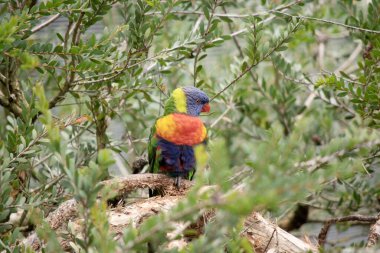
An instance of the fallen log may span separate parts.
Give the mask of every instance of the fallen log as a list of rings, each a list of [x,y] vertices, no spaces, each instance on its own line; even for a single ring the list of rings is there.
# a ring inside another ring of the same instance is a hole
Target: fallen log
[[[104,186],[109,188],[114,194],[114,198],[125,196],[125,195],[138,189],[159,189],[169,195],[180,195],[187,191],[193,184],[193,182],[185,180],[181,181],[181,190],[179,191],[175,188],[173,178],[160,174],[152,174],[135,174],[124,177],[115,178],[101,182]],[[59,205],[57,209],[50,213],[45,220],[52,229],[56,230],[60,229],[63,225],[67,225],[68,222],[76,218],[78,214],[78,202],[74,199],[69,199]],[[34,250],[38,250],[42,246],[42,242],[38,238],[35,232],[32,232],[28,237],[23,240],[23,244],[30,247]]]
[[[294,253],[303,252],[317,252],[317,248],[310,243],[305,242],[297,238],[279,227],[275,224],[269,221],[256,212],[254,212],[246,218],[244,225],[244,234],[251,244],[255,249],[255,252],[283,252],[285,253],[290,252]]]
[[[142,174],[138,175],[132,175],[124,178],[120,178],[109,180],[102,182],[105,186],[111,187],[116,193],[116,195],[124,195],[134,190],[144,188],[162,189],[169,194],[162,197],[148,198],[107,211],[107,216],[111,231],[115,236],[115,240],[120,238],[125,228],[132,225],[137,227],[146,219],[160,212],[167,212],[179,202],[185,195],[186,191],[191,187],[193,183],[185,180],[182,182],[183,190],[177,191],[173,185],[173,179],[163,175],[147,174]],[[246,218],[242,235],[246,237],[256,252],[266,252],[270,249],[274,249],[277,252],[316,252],[316,248],[312,245],[301,240],[288,233],[280,228],[275,224],[262,217],[259,213],[254,212]],[[74,198],[63,203],[53,212],[49,214],[46,220],[52,229],[56,230],[61,229],[70,222],[75,225],[71,227],[77,227],[76,231],[81,232],[80,228],[81,220],[77,218],[78,205]],[[30,247],[34,250],[38,250],[43,246],[43,242],[39,241],[35,231],[23,241],[23,244]],[[179,247],[186,247],[186,240],[172,242],[167,246],[172,248]],[[61,245],[63,249],[70,249],[69,242],[65,240],[61,240]],[[212,217],[214,212],[208,211],[208,216]],[[182,229],[186,229],[190,224],[186,224]],[[203,224],[197,224],[199,227]]]

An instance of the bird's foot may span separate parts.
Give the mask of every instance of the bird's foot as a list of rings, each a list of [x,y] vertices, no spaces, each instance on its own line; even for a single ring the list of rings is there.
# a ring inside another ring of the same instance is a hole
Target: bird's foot
[[[178,191],[180,189],[181,179],[180,177],[176,177],[174,180],[174,184]]]

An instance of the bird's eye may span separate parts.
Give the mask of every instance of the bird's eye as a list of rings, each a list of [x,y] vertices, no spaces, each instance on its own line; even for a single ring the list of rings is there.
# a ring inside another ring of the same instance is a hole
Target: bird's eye
[[[201,102],[198,98],[196,101],[197,104],[200,104]]]

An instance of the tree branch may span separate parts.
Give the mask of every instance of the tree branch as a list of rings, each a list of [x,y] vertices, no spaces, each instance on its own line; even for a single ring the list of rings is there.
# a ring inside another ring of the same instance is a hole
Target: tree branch
[[[208,41],[203,41],[196,47],[195,52],[193,67],[193,86],[196,86],[197,76],[197,68],[198,58],[201,52],[201,51],[207,42]],[[207,26],[201,38],[206,39],[206,38],[209,33],[214,16],[215,9],[218,7],[218,1],[216,0],[214,0],[210,16],[208,20]]]
[[[293,32],[295,32],[298,27],[301,23],[301,21],[298,21],[291,31],[288,32],[288,35],[279,42],[278,42],[276,46],[274,47],[268,52],[260,59],[256,62],[256,61],[251,65],[244,70],[234,79],[228,84],[220,91],[216,94],[210,99],[210,103],[213,100],[242,78],[243,76],[249,72],[260,63],[264,61],[278,49],[289,37]]]
[[[375,222],[379,219],[378,218],[377,216],[372,216],[355,215],[351,215],[347,216],[338,218],[333,218],[326,221],[325,222],[318,236],[318,242],[320,246],[324,245],[326,240],[327,234],[331,225],[336,223],[352,221],[363,222],[370,223]]]
[[[376,140],[378,141],[370,141],[358,144],[358,145],[350,149],[343,149],[335,152],[329,155],[321,157],[319,156],[307,161],[302,162],[295,164],[295,167],[297,167],[300,169],[305,169],[310,173],[315,171],[324,165],[332,161],[333,160],[344,156],[351,152],[356,152],[360,150],[360,148],[371,148],[380,145],[380,141]]]
[[[136,63],[130,65],[124,64],[122,68],[118,70],[107,73],[99,74],[92,76],[87,77],[80,79],[74,81],[73,84],[80,85],[85,85],[92,84],[109,81],[113,80],[119,76],[124,73],[125,70],[132,68],[141,64],[158,58],[163,55],[177,50],[183,48],[183,46],[190,45],[194,43],[194,41],[190,41],[183,44],[169,49],[165,49],[153,56],[140,61]],[[286,5],[280,6],[273,10],[279,11],[291,8],[293,6],[302,3],[302,0],[296,0]],[[229,35],[233,38],[239,35],[243,34],[248,31],[248,28],[245,28],[232,33]],[[262,24],[271,20],[275,17],[274,15],[260,22]],[[222,38],[217,38],[209,42],[214,43]],[[96,78],[101,78],[94,80],[88,80],[90,79],[94,79]]]
[[[307,20],[315,21],[323,23],[331,24],[347,28],[348,29],[356,30],[369,33],[380,34],[380,31],[374,30],[358,27],[353,26],[342,23],[335,21],[328,20],[312,17],[305,16],[301,15],[293,15],[275,10],[271,10],[270,13],[274,13],[290,17],[295,18],[297,18]]]
[[[297,0],[284,5],[279,6],[272,10],[264,11],[259,12],[250,14],[238,14],[218,13],[214,13],[213,16],[218,17],[236,18],[239,19],[250,17],[253,17],[266,15],[270,14],[271,11],[275,10],[279,11],[290,8],[295,5],[299,4],[303,2],[303,0]],[[204,12],[192,10],[193,11],[171,11],[170,14],[189,15],[193,15],[204,16]],[[150,16],[153,15],[162,15],[162,12],[149,12],[144,15]]]
[[[49,25],[59,18],[61,14],[60,13],[53,15],[51,18],[42,23],[31,29],[31,33],[35,33],[41,30]]]
[[[0,105],[2,106],[11,112],[17,117],[21,116],[22,110],[16,103],[10,103],[7,98],[3,95],[1,91],[0,92]]]
[[[65,95],[69,90],[73,82],[75,77],[75,72],[70,70],[68,78],[66,76],[66,80],[64,85],[57,95],[51,99],[49,103],[49,107],[50,109],[54,107],[58,103],[63,100]],[[72,38],[72,45],[77,45],[79,41],[79,36],[78,32],[85,13],[83,12],[82,11],[74,27]],[[72,59],[70,65],[74,66],[75,68],[75,57],[73,54]],[[66,41],[68,33],[66,34],[65,39]]]

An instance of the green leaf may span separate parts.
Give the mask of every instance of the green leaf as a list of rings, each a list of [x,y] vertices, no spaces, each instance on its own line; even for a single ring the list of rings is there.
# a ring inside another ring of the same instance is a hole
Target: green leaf
[[[281,47],[277,48],[277,51],[284,51],[288,49],[288,47],[286,46],[279,46]]]
[[[113,159],[112,150],[108,149],[101,149],[98,153],[98,163],[100,166],[107,167],[113,164],[114,164],[115,160]]]

